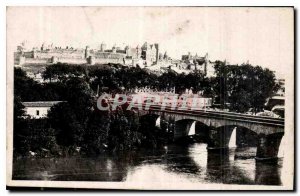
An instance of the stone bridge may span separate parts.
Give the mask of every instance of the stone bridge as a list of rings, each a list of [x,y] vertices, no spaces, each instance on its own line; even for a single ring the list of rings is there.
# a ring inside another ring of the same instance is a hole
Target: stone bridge
[[[241,128],[246,129],[257,135],[257,145],[256,160],[277,160],[277,156],[281,140],[284,134],[284,119],[280,118],[276,118],[256,116],[249,115],[230,112],[221,112],[201,110],[173,110],[167,107],[161,111],[161,107],[151,105],[148,110],[142,110],[135,108],[139,116],[150,115],[169,121],[174,122],[174,140],[184,137],[189,135],[193,123],[197,122],[208,129],[208,133],[207,150],[227,150],[229,141],[234,128],[237,128],[237,132]]]

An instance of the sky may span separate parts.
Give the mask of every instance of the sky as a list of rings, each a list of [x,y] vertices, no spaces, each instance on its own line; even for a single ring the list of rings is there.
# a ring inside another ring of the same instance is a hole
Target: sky
[[[28,48],[39,46],[43,43],[64,47],[69,46],[83,48],[88,45],[92,48],[97,48],[104,41],[109,48],[115,45],[122,47],[126,45],[133,47],[141,45],[146,41],[150,43],[159,43],[161,53],[167,52],[170,57],[177,59],[189,52],[203,56],[208,53],[210,60],[225,60],[232,64],[240,64],[248,62],[253,65],[259,65],[275,71],[277,76],[283,78],[290,72],[285,68],[294,66],[294,17],[292,8],[251,8],[185,7],[7,7],[7,44],[15,48],[26,39]]]

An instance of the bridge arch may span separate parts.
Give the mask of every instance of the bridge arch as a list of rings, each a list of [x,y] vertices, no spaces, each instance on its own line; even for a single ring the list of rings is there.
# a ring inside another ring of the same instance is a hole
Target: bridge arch
[[[201,122],[197,121],[194,122],[196,122],[195,127],[195,136],[196,140],[204,143],[208,143],[209,136],[209,132],[210,128],[209,126]]]
[[[254,131],[246,127],[238,125],[223,125],[225,126],[220,126],[211,131],[214,132],[215,136],[211,136],[210,140],[224,140],[222,141],[218,141],[221,146],[226,147],[228,146],[230,139],[234,139],[231,137],[236,137],[236,146],[239,147],[255,147],[257,146],[258,136],[257,132]],[[236,130],[236,134],[234,136],[233,133],[234,129]]]
[[[155,114],[147,113],[145,114],[140,116],[140,124],[152,127],[153,125],[154,127],[157,125],[157,121],[161,116],[159,114]]]
[[[252,147],[257,147],[256,154],[256,160],[277,160],[277,157],[281,141],[284,134],[283,132],[277,132],[269,134],[259,133],[242,126],[226,125],[228,126],[221,126],[210,130],[209,133],[208,150],[218,150],[216,151],[229,149],[228,148],[229,141],[232,134],[233,128],[236,127],[238,137],[237,141],[247,141],[249,146],[249,140],[253,142],[250,145]],[[246,134],[246,137],[241,139],[242,135],[239,135],[238,133],[242,133]],[[244,147],[242,143],[237,143],[237,147]]]
[[[236,143],[237,147],[257,147],[258,137],[259,135],[254,131],[245,127],[241,126],[237,126],[236,133]]]
[[[192,119],[181,119],[183,120],[179,120],[175,121],[174,139],[176,140],[182,137],[188,136],[191,135],[196,135],[199,140],[206,142],[208,137],[209,126],[199,121]]]
[[[183,137],[188,136],[189,133],[192,125],[194,122],[194,120],[190,119],[184,119],[176,121],[175,121],[174,138],[174,140],[177,140]]]

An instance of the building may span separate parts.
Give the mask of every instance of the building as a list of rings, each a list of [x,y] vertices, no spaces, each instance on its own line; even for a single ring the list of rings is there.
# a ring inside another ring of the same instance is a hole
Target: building
[[[208,54],[206,53],[207,54],[203,57],[198,56],[197,52],[193,57],[190,52],[186,55],[182,55],[182,59],[181,59],[184,63],[188,65],[189,69],[195,70],[199,70],[206,74],[207,74],[207,67],[209,62],[208,59]]]
[[[157,44],[148,44],[146,41],[141,48],[141,56],[143,60],[145,60],[146,65],[148,65],[157,64],[159,57],[159,45]]]
[[[285,80],[283,79],[278,79],[276,82],[280,87],[277,92],[276,92],[274,96],[270,97],[267,101],[265,105],[265,108],[273,112],[283,118],[284,118],[285,108]]]
[[[38,119],[42,118],[46,118],[51,107],[57,104],[63,102],[61,101],[38,101],[36,102],[22,102],[25,108],[25,114],[29,116],[31,118]]]
[[[212,77],[216,75],[215,74],[214,63],[209,60],[208,53],[207,53],[203,56],[198,56],[198,54],[193,55],[192,56],[190,52],[186,55],[182,55],[181,62],[181,63],[177,65],[177,67],[190,70],[197,70],[203,73],[208,77]]]
[[[63,63],[74,64],[88,64],[92,65],[97,64],[105,64],[112,63],[135,66],[138,64],[140,66],[148,65],[152,65],[157,63],[159,58],[159,44],[149,44],[146,42],[140,47],[131,47],[127,46],[123,49],[114,45],[111,49],[107,49],[106,44],[102,42],[98,49],[92,49],[88,46],[84,49],[76,49],[72,47],[66,46],[65,48],[59,47],[54,47],[53,44],[47,46],[44,44],[40,47],[36,47],[31,50],[27,50],[24,42],[18,48],[17,46],[17,50],[14,54],[14,61],[15,65],[21,66],[25,64],[54,64],[59,62]]]
[[[19,66],[27,72],[28,76],[40,82],[43,82],[40,77],[45,68],[44,66],[59,63],[63,63],[79,65],[112,64],[120,64],[126,66],[145,68],[155,72],[160,73],[167,71],[170,69],[179,73],[183,73],[187,74],[195,70],[197,70],[209,77],[215,76],[214,62],[211,62],[208,58],[208,53],[204,56],[198,56],[198,54],[192,55],[189,53],[186,55],[182,55],[182,59],[173,59],[165,52],[160,51],[159,44],[156,43],[152,44],[145,42],[142,46],[130,47],[128,45],[122,48],[115,45],[108,49],[106,44],[102,42],[98,48],[92,50],[88,45],[84,49],[78,48],[77,49],[67,46],[63,48],[51,45],[42,44],[42,47],[35,47],[31,50],[28,50],[24,41],[22,44],[17,47],[17,50],[14,54],[14,62],[16,66]]]

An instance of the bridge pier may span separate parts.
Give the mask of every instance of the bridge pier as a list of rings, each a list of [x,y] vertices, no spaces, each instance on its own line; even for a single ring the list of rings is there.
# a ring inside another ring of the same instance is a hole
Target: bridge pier
[[[273,161],[277,161],[278,159],[278,152],[282,137],[283,137],[284,133],[282,132],[278,133],[276,133],[268,135],[261,134],[258,136],[258,140],[256,156],[256,161],[268,161],[266,162]]]
[[[209,130],[209,137],[207,145],[207,150],[211,151],[222,152],[227,152],[229,148],[228,146],[231,134],[232,134],[233,129],[229,129],[226,127],[225,126],[222,130],[218,130],[214,129]]]
[[[183,137],[188,136],[189,131],[194,121],[192,120],[179,120],[181,121],[177,121],[175,122],[174,139],[175,141]]]

